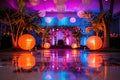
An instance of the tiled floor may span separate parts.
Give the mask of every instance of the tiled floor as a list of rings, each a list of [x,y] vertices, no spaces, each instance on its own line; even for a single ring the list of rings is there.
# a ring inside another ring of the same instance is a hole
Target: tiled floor
[[[118,52],[91,52],[73,49],[52,49],[48,50],[40,50],[33,52],[22,51],[18,52],[0,52],[0,80],[120,80],[119,75],[120,77],[120,53]],[[23,61],[21,64],[21,60],[22,56],[24,56],[22,60]],[[23,65],[28,64],[25,66]],[[31,57],[33,58],[30,58]]]

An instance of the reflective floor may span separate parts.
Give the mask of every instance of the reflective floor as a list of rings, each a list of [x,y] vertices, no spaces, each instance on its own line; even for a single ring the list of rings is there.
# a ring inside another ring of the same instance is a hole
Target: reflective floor
[[[75,49],[51,49],[49,50],[39,50],[32,52],[23,51],[15,52],[0,52],[0,80],[120,80],[120,52],[91,52]]]

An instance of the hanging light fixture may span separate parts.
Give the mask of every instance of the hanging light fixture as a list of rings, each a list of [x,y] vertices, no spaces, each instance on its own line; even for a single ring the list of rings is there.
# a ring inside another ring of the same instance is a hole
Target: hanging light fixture
[[[45,17],[46,16],[46,12],[44,11],[40,11],[38,12],[39,14],[38,13],[39,17]]]
[[[64,12],[66,7],[65,4],[56,4],[56,8],[58,12]]]
[[[83,10],[81,10],[77,12],[77,16],[81,18],[83,18],[85,13]]]
[[[70,20],[71,23],[75,23],[76,22],[76,18],[75,17],[71,17]]]
[[[31,5],[35,6],[39,4],[40,0],[30,0],[28,1],[32,4]]]
[[[82,0],[82,4],[86,5],[90,5],[92,2],[92,0]]]
[[[56,4],[63,4],[68,0],[54,0],[52,1]]]
[[[56,5],[56,10],[59,12],[64,12],[66,7],[65,4],[65,2],[68,0],[53,0],[53,1]]]

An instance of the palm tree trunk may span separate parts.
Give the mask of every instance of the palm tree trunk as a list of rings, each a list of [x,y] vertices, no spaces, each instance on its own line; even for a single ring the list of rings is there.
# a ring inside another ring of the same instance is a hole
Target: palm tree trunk
[[[12,38],[12,47],[14,48],[18,48],[18,46],[17,41],[15,37],[16,37],[14,34],[14,33],[10,19],[10,18],[6,12],[6,15],[8,19],[10,28],[12,35],[11,34]]]
[[[104,30],[103,33],[104,33],[103,37],[104,35],[103,44],[102,48],[107,48],[108,46],[109,40],[108,42],[107,35],[107,31],[106,27],[107,27],[104,19],[104,15],[102,18],[103,30]],[[99,0],[100,10],[100,12],[103,12],[103,7],[102,0]]]
[[[12,34],[12,42],[13,48],[17,48],[18,46],[16,40],[14,38],[14,34]]]
[[[111,0],[109,13],[111,14],[107,16],[109,17],[106,18],[106,22],[104,18],[103,17],[103,21],[106,32],[104,30],[105,35],[104,33],[105,36],[103,37],[105,37],[104,40],[105,38],[103,48],[109,48],[110,46],[108,45],[110,44],[109,41],[110,34],[109,36],[110,32],[111,20],[113,12],[114,0]],[[105,26],[106,26],[106,27],[105,28]]]
[[[104,16],[103,16],[102,20],[104,32],[104,36],[103,47],[101,48],[109,48],[109,31],[110,23],[112,16],[114,3],[114,0],[111,0],[110,7],[110,11],[109,9],[110,14],[107,18],[106,22]],[[103,11],[103,7],[102,0],[99,0],[100,9],[101,13]]]
[[[107,35],[107,31],[105,21],[103,17],[102,20],[104,32],[104,37],[103,44],[102,48],[104,49],[109,47],[109,39]]]

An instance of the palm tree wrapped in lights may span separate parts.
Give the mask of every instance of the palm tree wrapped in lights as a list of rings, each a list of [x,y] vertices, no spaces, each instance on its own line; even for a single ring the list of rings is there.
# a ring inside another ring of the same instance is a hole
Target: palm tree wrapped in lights
[[[77,42],[77,45],[79,48],[80,44],[80,39],[82,35],[79,29],[77,28],[73,28],[72,30],[72,34],[74,38],[75,38]]]
[[[8,9],[10,8],[5,9],[1,9],[1,11],[0,15],[1,15],[3,16],[1,20],[0,21],[2,23],[9,26],[11,31],[12,39],[13,46],[14,48],[18,48],[18,38],[23,34],[26,29],[26,31],[29,30],[33,30],[37,32],[38,34],[39,32],[39,28],[36,21],[38,21],[37,17],[38,19],[38,15],[37,13],[33,14],[29,14],[26,12],[24,11],[26,11],[25,6],[26,0],[17,0],[18,8],[19,9]]]

